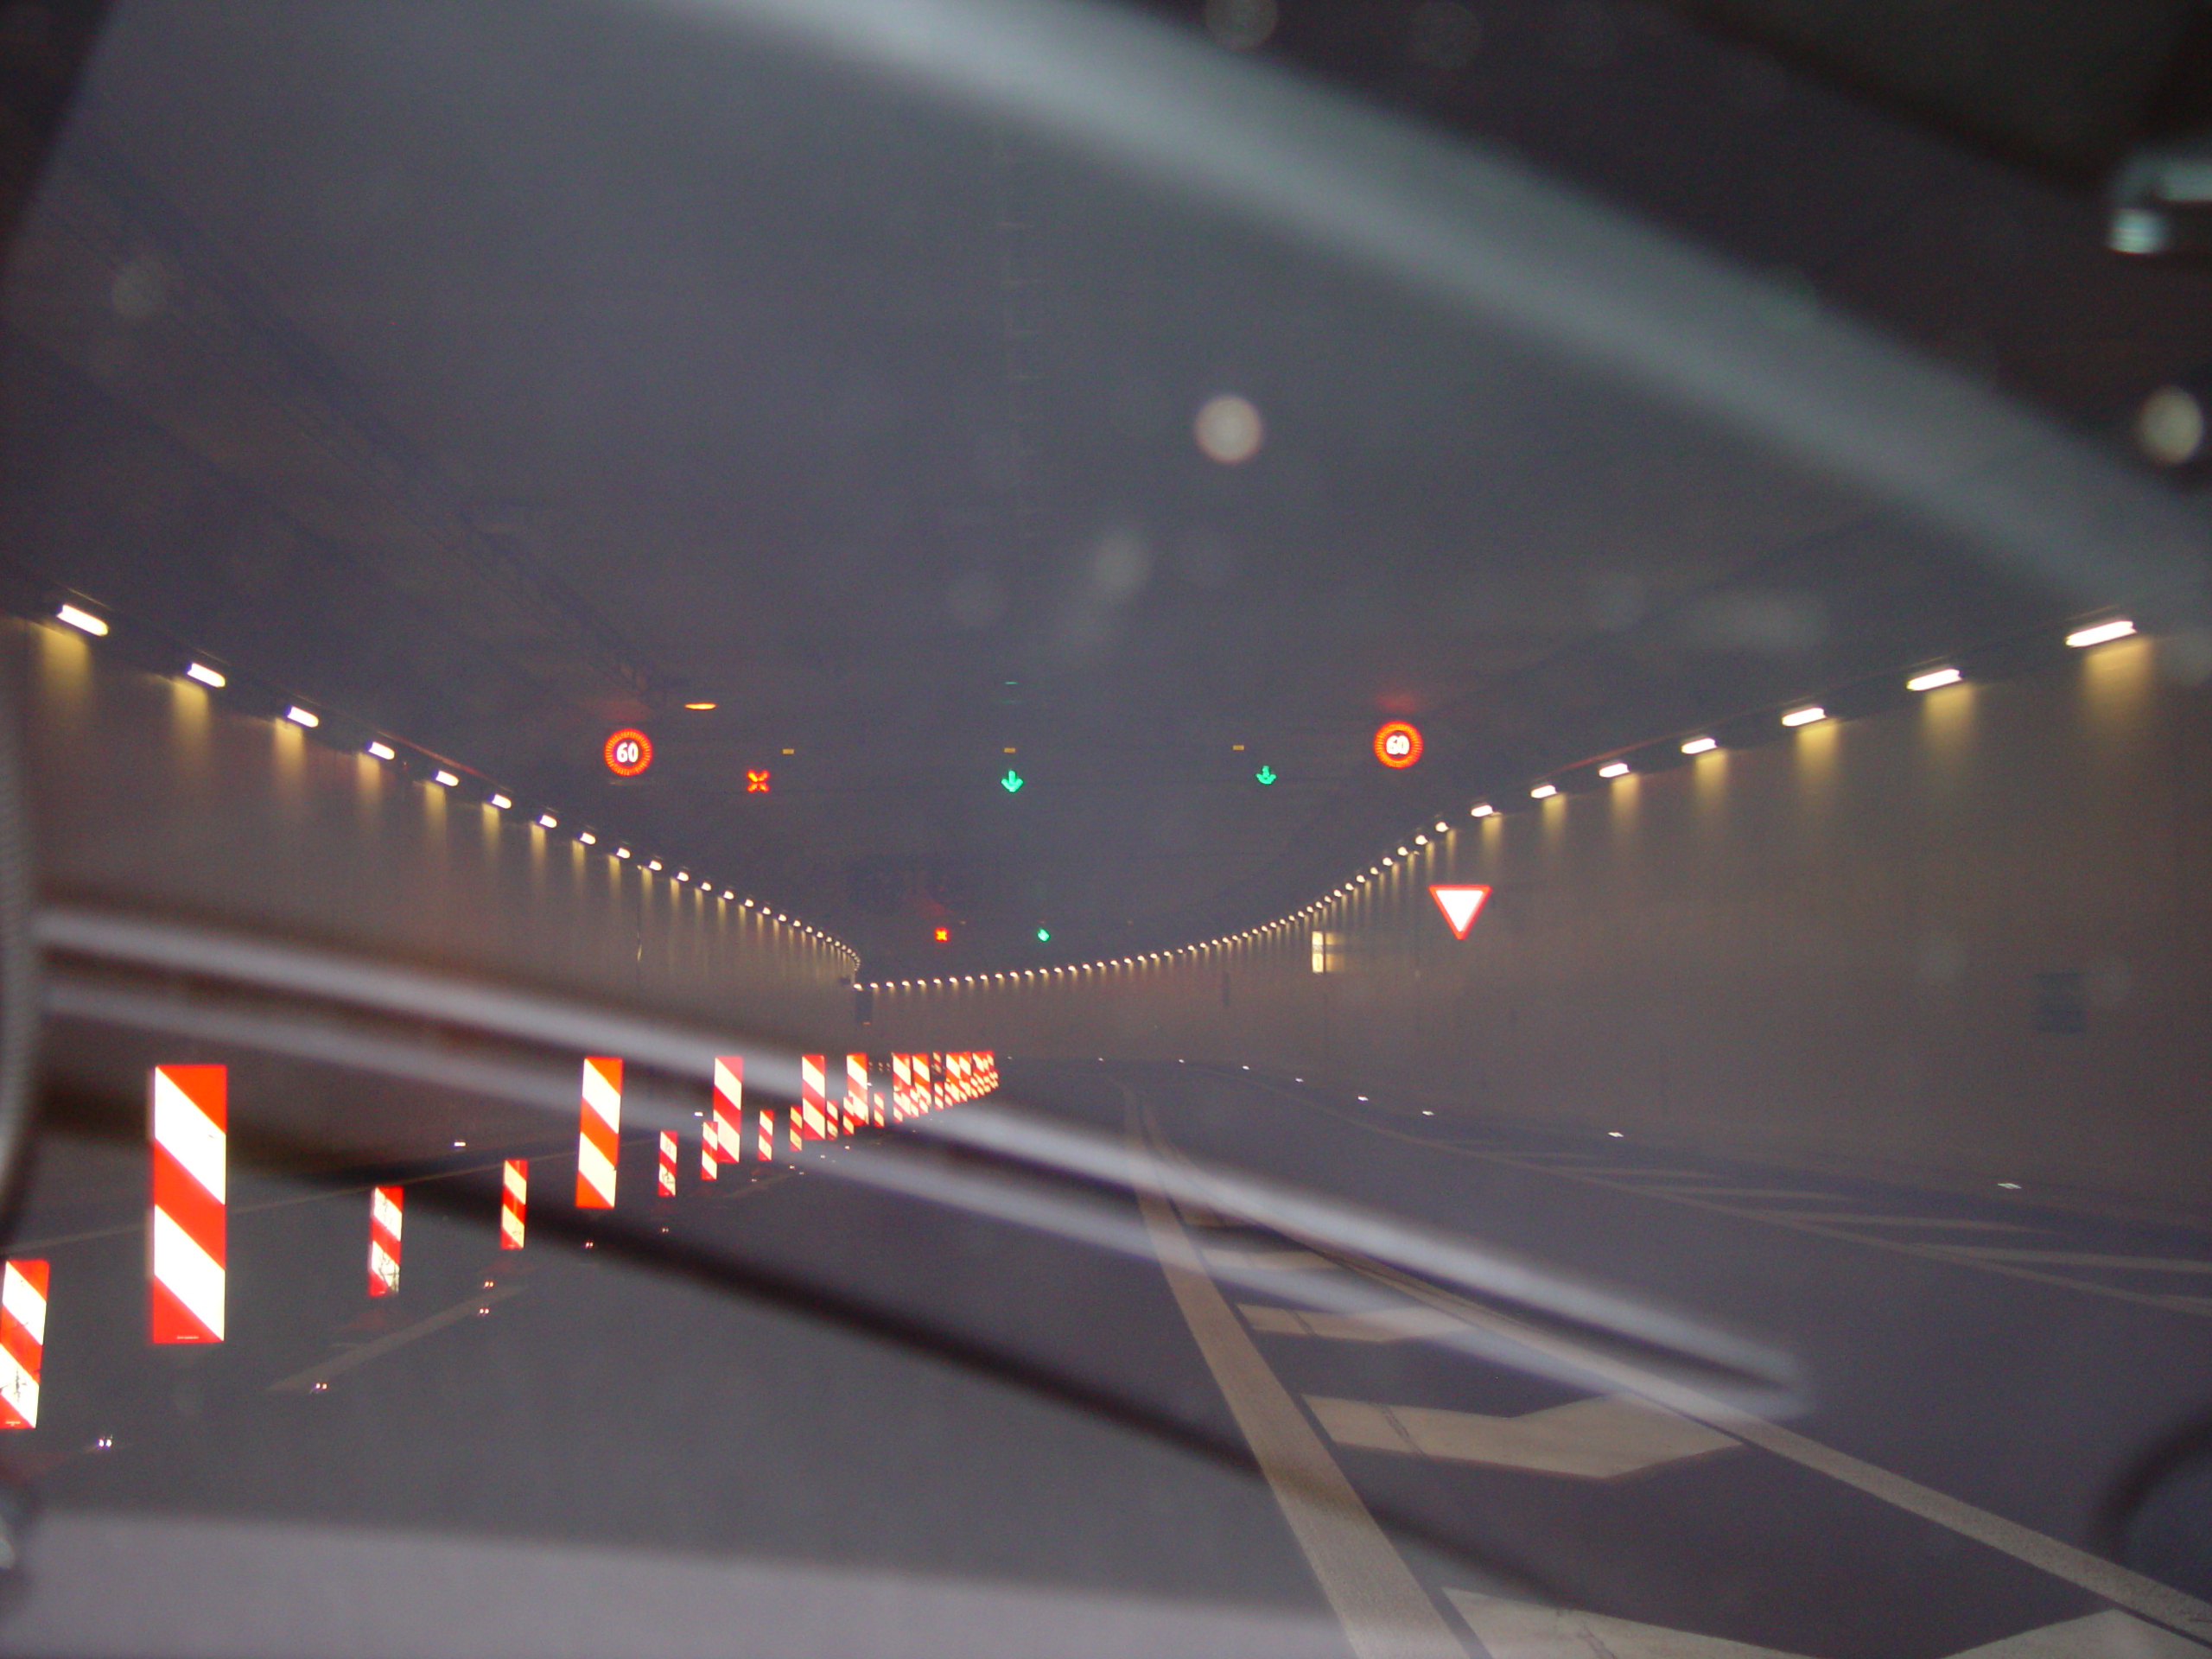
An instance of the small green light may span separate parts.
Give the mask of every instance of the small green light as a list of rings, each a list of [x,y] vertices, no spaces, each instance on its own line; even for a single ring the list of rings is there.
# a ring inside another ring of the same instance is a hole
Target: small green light
[[[1270,785],[1278,779],[1279,776],[1270,766],[1264,764],[1254,776],[1262,785]]]
[[[1026,780],[1016,772],[1010,767],[1005,775],[1000,780],[1002,787],[1010,794],[1019,791],[1023,786]]]
[[[1049,942],[1052,937],[1049,930],[1040,925],[1036,931],[1036,938],[1040,942]]]

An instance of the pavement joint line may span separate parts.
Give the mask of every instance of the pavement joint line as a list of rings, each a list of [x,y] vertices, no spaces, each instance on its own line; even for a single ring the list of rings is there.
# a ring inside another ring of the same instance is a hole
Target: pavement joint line
[[[1198,1248],[1156,1190],[1140,1185],[1136,1197],[1172,1295],[1357,1659],[1467,1659],[1467,1650],[1329,1452],[1312,1422],[1269,1367],[1205,1268]],[[1133,1159],[1157,1158],[1156,1125],[1141,1139],[1134,1121],[1129,1136]]]
[[[527,1286],[508,1285],[481,1290],[399,1331],[351,1348],[270,1384],[267,1392],[308,1392],[338,1375],[469,1317],[486,1306],[521,1294]]]
[[[1955,1249],[1890,1238],[1810,1221],[1789,1219],[1713,1202],[1707,1194],[1637,1185],[1570,1169],[1554,1168],[1514,1155],[1455,1147],[1357,1120],[1323,1105],[1293,1096],[1300,1103],[1358,1129],[1401,1141],[1429,1152],[1447,1152],[1550,1177],[1672,1204],[1932,1262],[2096,1295],[2142,1306],[2199,1318],[2212,1318],[2212,1299],[2180,1299],[2154,1292],[2138,1292],[2029,1268],[2018,1263],[1969,1255]]]

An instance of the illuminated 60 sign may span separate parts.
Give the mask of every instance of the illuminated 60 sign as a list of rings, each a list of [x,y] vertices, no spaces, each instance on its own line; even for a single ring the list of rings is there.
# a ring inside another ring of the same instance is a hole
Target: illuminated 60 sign
[[[1376,759],[1388,767],[1401,768],[1410,766],[1420,759],[1423,747],[1422,737],[1417,728],[1406,721],[1392,721],[1379,728],[1374,735],[1373,748]]]
[[[632,778],[643,773],[651,766],[653,752],[652,743],[645,733],[634,728],[624,728],[612,733],[606,741],[601,753],[607,767],[619,778]]]

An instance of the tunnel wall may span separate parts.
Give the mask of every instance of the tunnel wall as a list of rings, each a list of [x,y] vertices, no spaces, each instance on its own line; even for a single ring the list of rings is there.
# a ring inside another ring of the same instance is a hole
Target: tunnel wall
[[[1456,827],[1319,917],[1186,959],[998,983],[880,995],[871,1045],[1246,1062],[1452,1109],[1794,1156],[2200,1201],[2211,1191],[2212,718],[2206,693],[2162,680],[2147,640],[2106,645],[2032,677],[1942,689],[1893,712],[1804,727],[1768,745],[1724,752]],[[1426,889],[1433,881],[1489,882],[1495,892],[1465,943],[1453,940]],[[1313,933],[1325,935],[1325,970],[1314,972]]]
[[[367,754],[340,751],[288,721],[236,712],[197,684],[101,661],[102,646],[58,625],[0,624],[0,671],[10,674],[24,715],[25,765],[42,898],[243,930],[679,1018],[792,1046],[842,1045],[853,1027],[849,959],[793,927],[579,844],[573,836],[410,778]]]

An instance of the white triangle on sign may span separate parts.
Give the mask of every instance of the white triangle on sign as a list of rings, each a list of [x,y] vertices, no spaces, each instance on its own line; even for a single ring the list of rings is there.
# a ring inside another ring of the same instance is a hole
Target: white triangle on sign
[[[1439,886],[1431,887],[1432,895],[1440,908],[1457,938],[1465,939],[1472,922],[1491,891],[1488,886]]]

